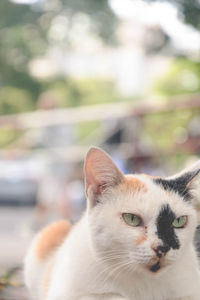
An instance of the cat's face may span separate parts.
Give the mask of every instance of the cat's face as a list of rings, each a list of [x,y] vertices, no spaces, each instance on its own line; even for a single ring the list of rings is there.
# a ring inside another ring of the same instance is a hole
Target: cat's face
[[[94,247],[96,251],[101,257],[108,258],[107,262],[113,263],[120,262],[128,263],[130,268],[142,268],[155,272],[175,262],[184,252],[185,247],[192,243],[193,236],[196,225],[196,215],[194,209],[189,203],[184,201],[179,195],[172,192],[166,191],[161,187],[154,183],[152,179],[142,176],[137,178],[131,177],[127,177],[124,182],[117,186],[103,197],[102,202],[97,205],[91,210],[90,217]],[[140,185],[137,190],[136,184]]]
[[[108,156],[100,150],[96,149],[89,156],[86,161],[86,190],[89,199],[88,210],[88,215],[90,224],[92,241],[92,246],[96,255],[101,261],[117,270],[121,271],[125,269],[130,272],[134,270],[142,271],[146,271],[150,273],[158,273],[175,263],[183,256],[186,249],[192,245],[194,233],[197,224],[196,213],[191,203],[190,184],[194,180],[198,173],[187,173],[181,175],[175,179],[161,179],[149,177],[145,175],[137,175],[124,176],[117,168]],[[92,165],[91,174],[88,173]]]

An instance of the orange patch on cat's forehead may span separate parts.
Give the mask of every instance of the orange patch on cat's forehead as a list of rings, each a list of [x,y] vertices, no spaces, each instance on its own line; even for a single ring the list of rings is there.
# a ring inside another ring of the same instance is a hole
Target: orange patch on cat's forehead
[[[135,177],[127,176],[125,176],[125,179],[122,184],[122,187],[126,189],[127,190],[133,190],[146,192],[147,191],[147,187],[145,183],[139,179]]]
[[[147,178],[154,179],[159,179],[161,177],[158,176],[146,174],[142,174],[142,176],[146,176]]]
[[[36,245],[36,254],[39,259],[46,259],[55,249],[61,245],[68,233],[71,228],[71,224],[68,221],[62,220],[48,226],[41,231]]]

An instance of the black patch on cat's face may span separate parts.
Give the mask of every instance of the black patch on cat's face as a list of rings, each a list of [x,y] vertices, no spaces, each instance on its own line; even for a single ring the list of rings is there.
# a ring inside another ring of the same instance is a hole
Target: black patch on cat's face
[[[177,193],[186,200],[190,200],[192,196],[191,195],[190,191],[190,187],[187,186],[190,181],[200,172],[200,170],[197,170],[199,171],[185,173],[185,174],[181,176],[174,179],[166,179],[158,178],[154,179],[154,182],[157,184],[161,185],[165,190],[172,191]]]
[[[157,230],[157,234],[159,238],[163,241],[163,246],[159,246],[163,249],[159,249],[162,251],[166,253],[167,252],[171,249],[169,248],[175,249],[179,249],[180,247],[180,243],[178,238],[176,234],[172,224],[173,222],[176,217],[174,213],[171,209],[169,205],[168,204],[162,206],[159,214],[156,221]]]
[[[156,272],[161,268],[160,261],[158,261],[158,262],[150,267],[150,271],[155,272]]]

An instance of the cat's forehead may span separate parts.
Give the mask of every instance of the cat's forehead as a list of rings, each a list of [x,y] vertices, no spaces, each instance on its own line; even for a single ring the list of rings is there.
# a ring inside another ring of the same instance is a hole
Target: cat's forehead
[[[177,215],[180,211],[183,213],[188,210],[189,203],[183,200],[183,199],[177,191],[172,189],[166,189],[163,184],[159,184],[158,177],[152,177],[144,174],[140,175],[132,175],[126,175],[124,181],[120,187],[121,194],[125,195],[123,202],[129,210],[136,210],[134,209],[142,210],[145,214],[145,210],[148,214],[150,208],[156,214],[158,214],[160,210],[163,205],[168,205]]]
[[[170,181],[166,179],[166,180],[156,176],[152,176],[144,174],[130,174],[125,176],[125,180],[122,184],[122,188],[123,190],[128,192],[129,193],[139,192],[142,194],[147,194],[145,193],[152,194],[162,194],[163,197],[172,197],[181,198],[181,196],[177,188],[178,187],[174,188],[174,186],[170,186]]]
[[[157,184],[157,182],[159,179],[159,177],[150,176],[145,174],[133,174],[135,175],[129,174],[124,177],[124,181],[121,184],[121,190],[123,190],[123,192],[132,193],[139,192],[140,194],[153,193],[151,192],[157,193],[161,193],[166,192],[166,190],[161,184]]]

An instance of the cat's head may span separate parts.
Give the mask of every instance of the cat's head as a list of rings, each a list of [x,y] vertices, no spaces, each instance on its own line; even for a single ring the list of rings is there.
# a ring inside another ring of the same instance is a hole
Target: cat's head
[[[181,173],[173,177],[167,178],[152,177],[147,175],[124,175],[106,153],[98,148],[91,148],[88,153],[85,162],[85,181],[86,193],[88,200],[88,207],[87,211],[90,228],[92,249],[97,257],[103,262],[119,270],[128,269],[129,271],[137,269],[153,273],[157,273],[178,262],[187,250],[192,246],[195,229],[197,225],[197,219],[195,210],[193,204],[193,200],[198,189],[198,181],[200,184],[200,162]]]

